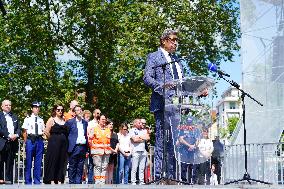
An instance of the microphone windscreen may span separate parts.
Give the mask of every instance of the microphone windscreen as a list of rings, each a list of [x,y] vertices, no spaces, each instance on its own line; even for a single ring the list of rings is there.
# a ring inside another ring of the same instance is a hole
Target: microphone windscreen
[[[208,66],[208,68],[210,71],[217,72],[218,68],[217,70],[217,65],[213,64],[214,63],[209,63]]]

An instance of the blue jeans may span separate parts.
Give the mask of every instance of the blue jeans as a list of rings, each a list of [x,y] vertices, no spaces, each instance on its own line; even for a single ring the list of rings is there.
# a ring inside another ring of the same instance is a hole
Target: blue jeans
[[[120,153],[119,154],[119,174],[118,176],[119,180],[118,184],[122,183],[124,184],[128,184],[129,172],[129,167],[131,160],[131,156],[125,157],[127,156],[125,156]]]
[[[89,156],[88,171],[88,184],[93,184],[94,182],[94,178],[93,180],[94,174],[94,168],[93,159],[90,153],[89,152]]]

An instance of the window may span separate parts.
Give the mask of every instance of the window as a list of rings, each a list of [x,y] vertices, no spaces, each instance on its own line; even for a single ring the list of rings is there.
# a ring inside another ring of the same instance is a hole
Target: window
[[[229,109],[236,109],[236,102],[230,102],[229,105]]]

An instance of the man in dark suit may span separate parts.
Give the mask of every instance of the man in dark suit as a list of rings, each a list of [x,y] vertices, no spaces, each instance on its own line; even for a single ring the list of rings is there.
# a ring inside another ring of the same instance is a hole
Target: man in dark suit
[[[83,119],[82,118],[82,110],[81,106],[77,105],[76,105],[74,109],[75,114],[76,116],[66,122],[66,126],[68,127],[68,137],[69,145],[68,149],[69,161],[69,167],[68,172],[69,180],[69,184],[81,184],[82,182],[83,168],[87,150],[87,129],[88,123]]]
[[[19,121],[16,115],[12,113],[11,112],[11,101],[7,100],[2,101],[1,109],[2,107],[2,112],[0,112],[0,183],[13,184],[13,169],[14,161],[16,153],[18,150],[18,139],[21,133],[20,127],[19,125]],[[4,180],[4,162],[5,164],[5,183]]]
[[[170,63],[165,66],[165,83],[168,84],[177,79],[182,79],[184,75],[183,73],[185,68],[179,61],[174,61],[178,59],[174,54],[175,50],[176,52],[178,42],[177,31],[169,29],[166,29],[160,38],[160,48],[155,52],[148,54],[144,75],[144,83],[152,89],[152,93],[150,107],[150,111],[154,113],[156,124],[156,131],[155,154],[155,178],[158,179],[161,177],[162,170],[163,150],[163,128],[161,127],[168,124],[164,124],[164,108],[165,104],[162,90],[164,82],[163,78],[163,70],[161,65],[159,68],[159,65]],[[168,170],[167,175],[170,179],[175,177],[175,160],[174,156],[173,141],[170,135],[170,140],[167,145],[168,159],[165,161],[169,162],[168,164]],[[169,89],[174,86],[170,85],[164,86],[167,88],[166,99],[173,95],[174,91]]]

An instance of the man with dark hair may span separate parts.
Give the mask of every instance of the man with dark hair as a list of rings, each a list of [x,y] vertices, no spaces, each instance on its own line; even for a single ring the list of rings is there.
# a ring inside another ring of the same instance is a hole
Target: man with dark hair
[[[81,106],[77,105],[74,107],[75,117],[71,119],[70,119],[65,123],[68,128],[68,140],[69,144],[68,148],[69,162],[69,168],[68,172],[69,180],[69,184],[81,184],[82,182],[83,168],[87,150],[87,127],[88,123],[83,119],[82,110]]]
[[[160,38],[160,45],[159,50],[148,55],[145,69],[144,74],[144,83],[152,89],[152,93],[150,107],[150,111],[154,113],[156,124],[156,130],[155,153],[155,178],[157,179],[161,178],[162,170],[162,161],[164,156],[163,151],[163,141],[165,140],[163,136],[163,130],[164,130],[163,126],[168,124],[164,124],[164,105],[165,107],[164,98],[162,92],[161,87],[164,83],[163,78],[164,78],[162,66],[158,66],[167,63],[172,63],[166,65],[165,70],[165,83],[168,83],[176,79],[183,79],[183,66],[178,62],[173,60],[177,59],[173,53],[176,51],[178,43],[177,31],[170,29],[166,29],[163,33]],[[168,159],[169,164],[167,176],[174,179],[175,171],[175,167],[176,161],[174,156],[173,142],[170,135],[170,140],[167,145]],[[171,85],[167,85],[167,89],[170,89]],[[156,89],[160,89],[159,91]]]
[[[167,140],[163,136],[163,130],[170,130],[169,125],[169,117],[175,118],[174,111],[168,111],[166,116],[164,115],[165,105],[165,101],[169,101],[170,103],[173,101],[172,97],[176,94],[176,90],[174,90],[174,81],[178,80],[182,80],[185,76],[190,76],[190,70],[188,65],[182,63],[174,53],[176,52],[178,44],[178,31],[170,29],[166,29],[163,33],[160,38],[160,46],[158,50],[148,55],[143,79],[145,84],[152,89],[152,93],[150,105],[150,111],[154,113],[156,124],[156,129],[155,156],[155,178],[157,179],[161,178],[162,170],[162,162],[163,158],[166,154],[163,154],[163,141]],[[172,137],[172,133],[168,131],[169,135],[169,139],[166,145],[167,159],[165,161],[169,162],[166,168],[168,169],[166,174],[168,178],[175,178],[175,168],[176,160],[174,154],[174,150]],[[202,92],[202,96],[207,96],[209,91],[205,90]],[[163,89],[165,89],[165,98],[163,95]],[[173,122],[177,120],[171,120]]]

